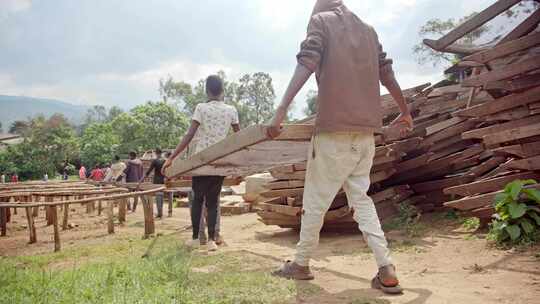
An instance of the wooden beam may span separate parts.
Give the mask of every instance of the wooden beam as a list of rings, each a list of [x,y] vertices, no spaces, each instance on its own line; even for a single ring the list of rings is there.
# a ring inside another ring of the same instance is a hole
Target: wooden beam
[[[29,207],[25,208],[26,216],[28,225],[29,235],[29,244],[33,244],[37,242],[37,239],[36,230],[31,208],[27,208]]]
[[[503,157],[494,157],[490,159],[481,163],[481,164],[470,169],[468,172],[470,174],[477,178],[494,169],[505,162],[507,158]]]
[[[460,210],[467,211],[476,209],[488,206],[492,204],[497,194],[502,193],[502,191],[495,192],[483,194],[476,196],[468,197],[461,199],[444,203],[444,206],[449,207]],[[538,185],[527,186],[527,188],[540,189],[540,184],[536,184]]]
[[[497,148],[492,150],[495,154],[502,155],[512,155],[517,156],[521,158],[529,158],[533,156],[540,155],[540,142],[534,142],[532,143],[522,144],[518,145],[508,146]]]
[[[301,188],[284,189],[265,191],[267,192],[263,192],[259,195],[266,198],[279,197],[298,197],[303,195],[304,189],[303,187]]]
[[[266,188],[270,190],[278,190],[282,189],[299,188],[304,187],[304,183],[306,183],[302,180],[287,180],[283,181],[279,181],[271,182],[263,186]]]
[[[459,117],[454,117],[447,120],[433,125],[426,128],[426,135],[428,136],[438,132],[455,125],[460,123],[467,119]]]
[[[483,139],[484,144],[489,146],[506,142],[510,142],[516,140],[530,137],[540,135],[540,123],[536,123],[538,124],[527,125],[506,130],[484,136]]]
[[[463,184],[468,183],[474,180],[474,177],[470,175],[464,175],[460,176],[450,177],[442,179],[430,181],[422,183],[416,184],[411,185],[411,187],[415,192],[420,194],[427,193],[444,189],[450,187]]]
[[[493,101],[489,102],[456,112],[454,115],[462,117],[478,117],[485,116],[507,110],[538,101],[540,98],[540,86],[530,90],[520,93],[510,95],[497,99]]]
[[[502,44],[513,41],[530,33],[537,28],[540,21],[540,9],[538,9],[533,13],[506,36],[498,43]]]
[[[483,88],[486,90],[502,90],[514,93],[522,91],[538,86],[540,83],[540,73],[535,73],[537,74],[524,75],[514,79],[491,82],[485,84]]]
[[[485,51],[480,52],[464,58],[463,60],[479,62],[480,63],[487,63],[493,60],[513,54],[540,45],[540,33],[536,33],[524,37],[520,39],[512,41],[507,42]]]
[[[54,251],[57,252],[61,250],[61,245],[59,233],[58,214],[57,210],[57,206],[51,206],[50,209],[52,221],[54,236],[54,241],[55,245],[54,247]]]
[[[522,105],[515,108],[508,110],[489,115],[482,117],[481,119],[486,122],[492,122],[520,120],[534,114],[532,112],[526,105]]]
[[[462,84],[465,87],[479,87],[491,82],[507,79],[511,78],[517,75],[524,74],[535,70],[540,69],[540,56],[535,56],[519,62],[505,66],[500,69],[491,71],[481,74],[477,76],[473,76],[463,81]]]
[[[478,181],[461,185],[451,187],[444,189],[444,193],[451,195],[464,196],[472,196],[477,194],[481,194],[491,192],[498,191],[502,189],[509,183],[515,180],[534,179],[539,179],[540,175],[536,173],[530,172],[526,172],[486,180]]]
[[[438,40],[433,40],[425,39],[424,43],[435,50],[442,51],[450,45],[481,26],[507,10],[522,0],[500,0],[495,3],[486,9],[463,23]]]
[[[507,167],[511,169],[530,170],[540,170],[540,156],[536,156],[530,158],[519,160],[515,160],[509,163]]]
[[[301,213],[302,209],[301,207],[295,207],[284,205],[269,204],[263,203],[261,203],[257,205],[262,209],[269,212],[273,212],[285,215],[299,217]]]
[[[531,124],[540,123],[540,115],[536,115],[538,116],[533,116],[518,120],[512,121],[506,123],[498,124],[486,127],[465,132],[461,135],[463,139],[481,139],[485,136],[507,130],[512,129],[517,127],[526,126]]]

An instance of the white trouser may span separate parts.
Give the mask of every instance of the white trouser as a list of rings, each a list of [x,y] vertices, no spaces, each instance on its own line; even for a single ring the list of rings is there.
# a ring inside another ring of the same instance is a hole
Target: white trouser
[[[357,222],[366,242],[373,252],[377,263],[379,267],[390,265],[391,261],[387,243],[373,201],[367,194],[370,184],[370,173],[375,152],[374,134],[370,132],[356,132],[354,133],[320,133],[313,137],[311,147],[309,152],[303,201],[303,213],[301,225],[300,240],[297,246],[295,262],[302,266],[309,266],[310,259],[319,242],[320,231],[323,225],[325,215],[342,186],[346,193],[349,205],[354,210],[354,218]]]

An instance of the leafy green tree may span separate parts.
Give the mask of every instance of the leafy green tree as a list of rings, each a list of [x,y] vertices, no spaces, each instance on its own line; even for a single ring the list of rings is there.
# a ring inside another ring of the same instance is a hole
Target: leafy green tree
[[[66,163],[74,162],[78,158],[79,152],[78,142],[73,127],[70,125],[65,117],[59,114],[56,114],[47,119],[43,116],[39,116],[26,123],[27,129],[24,133],[24,138],[22,143],[17,145],[8,147],[3,158],[4,166],[9,166],[12,172],[16,172],[24,179],[35,179],[40,178],[46,173],[53,177]]]
[[[18,120],[20,121],[15,121],[10,125],[9,129],[9,133],[23,135],[28,129],[28,122],[26,121]]]
[[[419,32],[420,38],[439,37],[444,35],[466,21],[478,14],[475,12],[458,20],[451,18],[446,20],[442,20],[437,18],[429,20],[420,28]],[[449,63],[457,61],[460,57],[458,55],[442,52],[435,51],[421,42],[412,48],[417,61],[417,63],[424,65],[431,62],[434,67],[444,63]],[[466,35],[456,43],[464,45],[473,45],[474,42],[485,34],[489,32],[490,26],[484,25]]]
[[[310,90],[307,95],[306,101],[307,105],[307,106],[304,110],[304,114],[309,117],[315,115],[317,112],[317,105],[318,107],[317,100],[318,92],[314,90]]]
[[[274,113],[274,101],[276,97],[271,76],[266,73],[259,72],[252,75],[248,74],[244,75],[239,81],[236,91],[237,105],[241,122],[245,125],[265,123],[271,119]]]
[[[129,113],[122,113],[114,119],[111,123],[113,130],[114,134],[119,138],[119,142],[118,153],[123,154],[127,154],[131,151],[137,151],[141,148],[140,143],[143,126],[142,122]]]
[[[132,109],[131,113],[142,125],[141,139],[140,144],[143,149],[153,149],[157,147],[164,148],[171,148],[177,145],[182,136],[187,129],[188,125],[188,120],[184,114],[174,105],[163,102],[148,102],[144,105],[138,106]]]
[[[195,87],[183,81],[175,82],[170,75],[166,80],[161,79],[159,91],[161,96],[165,102],[174,101],[186,115],[191,116],[193,113],[197,104],[201,102],[205,102],[207,98],[205,91],[205,80],[200,80]]]
[[[110,123],[99,124],[95,123],[86,128],[81,138],[81,162],[87,167],[92,168],[96,165],[110,163],[112,160],[117,150],[120,141],[117,135],[113,131],[113,129]]]
[[[149,102],[143,105],[137,106],[128,113],[120,114],[112,123],[113,131],[120,140],[119,152],[123,154],[133,151],[140,151],[153,149],[157,147],[164,148],[171,148],[177,145],[181,137],[187,129],[188,125],[188,120],[185,114],[180,111],[177,106],[163,101],[161,102]]]
[[[86,115],[85,119],[85,123],[86,125],[90,125],[94,123],[102,123],[107,121],[108,119],[108,114],[107,110],[105,106],[99,105],[94,105],[92,108],[88,109]]]
[[[121,114],[125,112],[120,108],[118,106],[114,106],[109,109],[107,117],[107,122],[111,122],[112,121]]]

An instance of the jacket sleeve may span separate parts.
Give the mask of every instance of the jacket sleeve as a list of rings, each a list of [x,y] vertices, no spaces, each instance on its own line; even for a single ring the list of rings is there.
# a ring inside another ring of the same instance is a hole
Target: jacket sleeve
[[[378,37],[375,31],[374,31],[376,39],[376,43],[378,44],[379,60],[379,67],[380,79],[381,83],[385,86],[390,83],[394,77],[394,72],[392,67],[393,63],[393,60],[387,57],[387,53],[384,50],[382,45],[379,41]]]
[[[297,56],[298,63],[304,66],[312,72],[316,72],[320,64],[324,54],[327,39],[326,34],[323,23],[320,16],[314,15],[311,20],[308,27],[307,37],[301,44],[301,49]]]

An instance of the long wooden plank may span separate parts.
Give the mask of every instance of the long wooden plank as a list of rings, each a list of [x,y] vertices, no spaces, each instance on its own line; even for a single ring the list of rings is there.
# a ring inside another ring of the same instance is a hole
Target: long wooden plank
[[[498,191],[496,192],[489,193],[478,195],[479,196],[468,197],[461,199],[444,203],[444,206],[449,207],[456,209],[465,211],[472,210],[488,206],[492,204],[497,194],[502,193],[502,191]],[[528,186],[528,188],[540,189],[540,184]]]
[[[524,75],[514,79],[498,81],[487,83],[484,87],[485,90],[504,90],[510,92],[517,92],[526,90],[539,85],[540,83],[540,73],[535,73],[537,74]]]
[[[491,122],[510,121],[517,120],[525,118],[534,114],[526,105],[522,105],[512,109],[508,110],[482,117],[485,122]]]
[[[530,90],[520,93],[509,95],[490,102],[489,102],[456,112],[454,115],[465,117],[479,117],[488,115],[515,108],[519,106],[524,105],[535,102],[540,100],[540,87],[537,87]]]
[[[175,159],[170,167],[165,170],[165,174],[170,178],[174,178],[211,163],[219,159],[249,147],[258,143],[268,140],[265,126],[261,125],[257,125],[242,130],[230,136],[224,140],[194,155],[187,160]],[[284,125],[282,134],[277,138],[272,141],[309,140],[313,131],[313,125]]]
[[[480,52],[464,58],[463,60],[469,61],[473,61],[481,63],[487,63],[493,60],[516,53],[523,50],[529,49],[536,46],[540,45],[540,33],[536,33],[524,37],[520,39],[506,42],[495,47],[482,52]]]
[[[501,44],[509,42],[519,38],[530,33],[537,28],[540,21],[540,9],[538,9],[528,17],[520,24],[499,42]]]
[[[540,142],[534,142],[532,143],[522,144],[518,145],[508,146],[497,148],[492,150],[495,154],[502,155],[512,155],[517,156],[521,158],[531,158],[529,157],[540,155]]]
[[[535,56],[513,64],[511,64],[503,67],[503,68],[484,73],[477,76],[473,76],[463,81],[462,84],[465,87],[477,87],[482,86],[490,82],[492,82],[511,78],[517,75],[524,74],[535,70],[540,69],[540,56]]]
[[[421,145],[424,146],[428,146],[440,141],[450,138],[454,136],[459,135],[475,127],[476,126],[476,122],[469,120],[462,122],[455,125],[447,128],[439,132],[425,138]]]
[[[465,132],[461,135],[463,139],[481,139],[485,136],[499,132],[518,127],[526,126],[531,124],[540,123],[540,114],[535,116],[527,117],[523,119],[512,121],[483,128],[473,130]]]
[[[468,174],[470,174],[477,178],[496,168],[500,165],[506,161],[506,157],[498,156],[494,157],[493,157],[488,160],[483,162],[479,165],[470,169]]]
[[[488,8],[463,23],[438,40],[426,39],[422,42],[435,50],[442,51],[447,47],[461,38],[499,15],[521,1],[522,0],[499,0]]]
[[[472,196],[478,194],[480,194],[497,191],[502,189],[509,183],[515,180],[532,179],[539,179],[540,175],[538,173],[528,172],[524,172],[526,173],[521,173],[485,180],[455,186],[444,189],[444,193],[452,195],[465,196]]]
[[[528,125],[515,128],[487,135],[483,137],[483,140],[486,145],[493,145],[516,140],[530,137],[540,135],[540,123]]]
[[[300,215],[302,208],[300,207],[294,207],[285,205],[281,205],[269,204],[261,203],[257,205],[265,211],[274,212],[290,216],[300,216]]]
[[[415,169],[423,166],[427,164],[430,159],[435,153],[431,152],[422,155],[418,157],[405,161],[402,162],[396,165],[396,168],[397,172],[395,173],[401,173]]]
[[[260,194],[261,196],[266,198],[279,197],[295,197],[302,196],[304,191],[304,188],[295,188],[291,189],[286,189],[272,190],[264,192]]]
[[[444,189],[450,187],[463,184],[468,183],[474,180],[474,177],[469,175],[464,175],[460,176],[450,177],[447,178],[416,184],[411,185],[411,187],[415,192],[420,194],[427,193]]]
[[[266,188],[270,190],[276,190],[292,188],[297,188],[304,187],[304,181],[300,180],[290,180],[286,181],[281,181],[271,182],[263,186]]]
[[[443,130],[447,128],[463,122],[466,119],[459,117],[454,117],[452,118],[447,120],[428,127],[426,129],[426,135],[428,136]]]
[[[531,170],[540,170],[540,156],[535,156],[537,157],[533,157],[525,159],[519,160],[515,160],[509,163],[507,167],[512,169]]]

